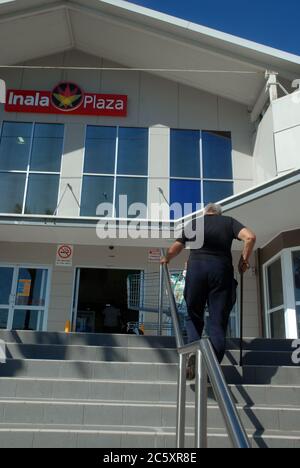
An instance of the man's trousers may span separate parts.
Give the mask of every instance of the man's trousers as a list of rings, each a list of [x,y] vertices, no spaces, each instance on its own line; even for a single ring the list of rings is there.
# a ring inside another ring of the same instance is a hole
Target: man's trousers
[[[209,336],[220,363],[225,355],[226,341],[226,335],[230,314],[236,301],[236,291],[237,283],[234,279],[234,273],[231,260],[226,258],[209,255],[201,255],[196,259],[190,259],[188,265],[185,290],[185,299],[187,304],[188,318],[186,324],[189,343],[199,340],[202,336],[204,327],[205,313],[206,306],[208,306],[209,312]]]

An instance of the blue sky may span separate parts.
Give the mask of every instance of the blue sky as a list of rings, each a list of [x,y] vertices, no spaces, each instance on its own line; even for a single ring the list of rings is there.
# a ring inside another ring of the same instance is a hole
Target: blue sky
[[[162,0],[129,0],[133,3],[143,6],[182,18],[216,29],[232,34],[299,55],[300,55],[300,0],[287,0],[280,2],[272,0]]]

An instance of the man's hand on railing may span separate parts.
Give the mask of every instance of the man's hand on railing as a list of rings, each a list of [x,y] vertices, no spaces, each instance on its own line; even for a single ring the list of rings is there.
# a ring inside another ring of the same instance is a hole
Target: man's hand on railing
[[[170,261],[170,260],[167,256],[163,256],[160,261],[160,264],[163,265],[168,265]]]
[[[242,274],[246,273],[246,271],[250,269],[250,265],[248,261],[245,260],[243,256],[241,256],[238,267],[239,273]]]

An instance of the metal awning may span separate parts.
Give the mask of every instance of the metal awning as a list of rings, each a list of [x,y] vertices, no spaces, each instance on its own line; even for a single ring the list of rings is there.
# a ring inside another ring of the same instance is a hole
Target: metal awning
[[[164,247],[170,245],[170,238],[166,237],[162,241],[162,233],[169,229],[173,231],[183,221],[154,223],[153,238],[147,236],[150,224],[149,220],[140,221],[140,228],[146,237],[137,239],[126,238],[112,239],[98,239],[96,229],[97,225],[103,226],[107,224],[109,220],[100,220],[96,218],[64,218],[52,216],[14,215],[0,215],[0,242],[37,243],[47,243],[51,244],[70,243],[76,245],[115,245],[127,247]],[[300,169],[240,194],[229,198],[221,203],[224,209],[224,214],[233,216],[257,233],[257,246],[261,247],[282,232],[300,228]],[[110,220],[110,226],[114,230],[114,222],[121,237],[134,220]],[[235,247],[240,249],[239,244]],[[203,212],[199,212],[199,217]]]

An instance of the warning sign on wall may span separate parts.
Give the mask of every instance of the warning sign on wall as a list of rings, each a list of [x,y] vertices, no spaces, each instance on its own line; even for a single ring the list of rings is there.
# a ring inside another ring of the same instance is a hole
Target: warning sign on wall
[[[159,263],[161,258],[161,253],[160,249],[152,249],[148,251],[148,262],[153,263]]]
[[[73,259],[74,247],[71,245],[64,244],[58,246],[56,256],[56,266],[72,266]]]

